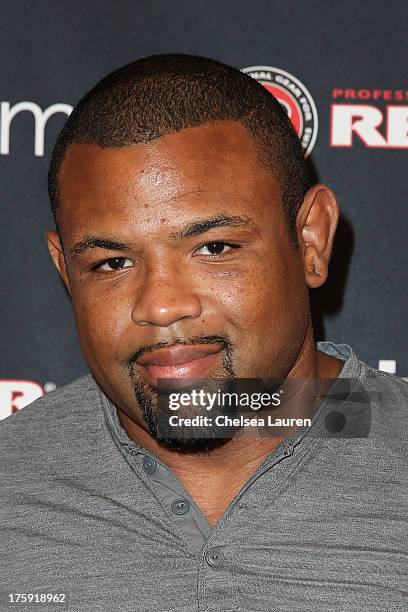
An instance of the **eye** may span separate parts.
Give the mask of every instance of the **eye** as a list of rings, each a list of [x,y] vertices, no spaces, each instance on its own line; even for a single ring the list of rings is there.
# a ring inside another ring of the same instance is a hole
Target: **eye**
[[[106,259],[93,266],[92,269],[94,271],[113,272],[111,271],[121,270],[126,267],[132,267],[130,266],[124,266],[125,262],[131,262],[132,263],[130,259],[123,257],[112,258]]]
[[[236,245],[220,241],[216,241],[212,242],[209,242],[204,245],[198,249],[196,253],[200,254],[199,251],[206,249],[211,252],[207,256],[211,258],[221,258],[229,252],[235,249],[240,248],[240,245]],[[224,251],[225,247],[229,247],[227,251]],[[200,253],[205,255],[207,253]]]

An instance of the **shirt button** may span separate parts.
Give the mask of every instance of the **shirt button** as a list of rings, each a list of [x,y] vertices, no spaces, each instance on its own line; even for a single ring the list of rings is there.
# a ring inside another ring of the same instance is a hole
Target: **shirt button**
[[[293,452],[293,448],[290,446],[289,446],[284,449],[284,455],[287,456],[291,455]]]
[[[148,474],[151,474],[155,472],[157,468],[157,462],[151,458],[144,456],[142,462],[142,467],[144,471]]]
[[[171,504],[171,508],[173,512],[173,513],[181,515],[186,513],[190,510],[190,505],[189,501],[181,498],[179,499],[174,500]]]
[[[213,567],[220,567],[223,565],[224,559],[224,555],[222,551],[220,549],[216,548],[211,548],[205,553],[205,557],[208,564]]]

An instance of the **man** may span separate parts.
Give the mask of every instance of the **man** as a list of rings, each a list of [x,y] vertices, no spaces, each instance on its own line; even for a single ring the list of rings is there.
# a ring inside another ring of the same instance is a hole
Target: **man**
[[[3,593],[63,594],[63,602],[40,605],[77,610],[243,611],[278,610],[402,610],[407,608],[406,457],[408,386],[403,380],[377,371],[362,363],[348,345],[314,341],[307,291],[325,283],[339,213],[335,196],[327,186],[311,182],[298,140],[283,109],[261,85],[239,71],[211,60],[181,54],[141,59],[108,75],[78,103],[58,138],[49,171],[49,192],[57,228],[46,233],[50,255],[70,294],[81,346],[91,373],[42,398],[1,423]],[[323,415],[331,396],[340,398],[329,415],[340,417],[340,427],[326,423],[326,434],[316,435],[318,419],[285,435],[216,437],[207,434],[204,425],[160,436],[159,393],[162,380],[183,389],[183,379],[218,380],[223,384],[242,379],[331,382],[316,414],[306,401],[310,416]]]

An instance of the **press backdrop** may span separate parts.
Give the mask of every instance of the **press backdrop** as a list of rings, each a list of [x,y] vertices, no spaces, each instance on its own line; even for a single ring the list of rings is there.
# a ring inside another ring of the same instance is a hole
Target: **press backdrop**
[[[182,51],[212,57],[248,71],[276,93],[292,118],[319,179],[329,184],[338,194],[342,215],[328,284],[313,294],[314,319],[318,338],[350,343],[360,358],[373,366],[408,377],[407,332],[407,294],[408,78],[407,3],[403,0],[371,0],[363,1],[225,0],[128,0],[104,1],[4,0],[0,2],[0,208],[1,290],[0,415],[1,419],[47,391],[64,384],[87,372],[77,339],[70,301],[51,263],[44,238],[45,229],[53,226],[47,195],[46,176],[51,149],[70,109],[95,82],[112,70],[143,55]]]

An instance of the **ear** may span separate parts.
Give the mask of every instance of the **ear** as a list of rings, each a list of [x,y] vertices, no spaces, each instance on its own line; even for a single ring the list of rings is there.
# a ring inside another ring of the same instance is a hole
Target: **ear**
[[[59,233],[55,230],[48,230],[45,234],[46,239],[48,248],[51,258],[61,277],[64,283],[70,294],[71,294],[71,290],[65,260],[61,239]]]
[[[322,184],[317,184],[307,191],[297,216],[296,223],[300,246],[302,250],[306,283],[311,288],[316,288],[324,284],[328,275],[329,262],[332,250],[334,237],[339,216],[339,210],[335,194],[330,188]]]

